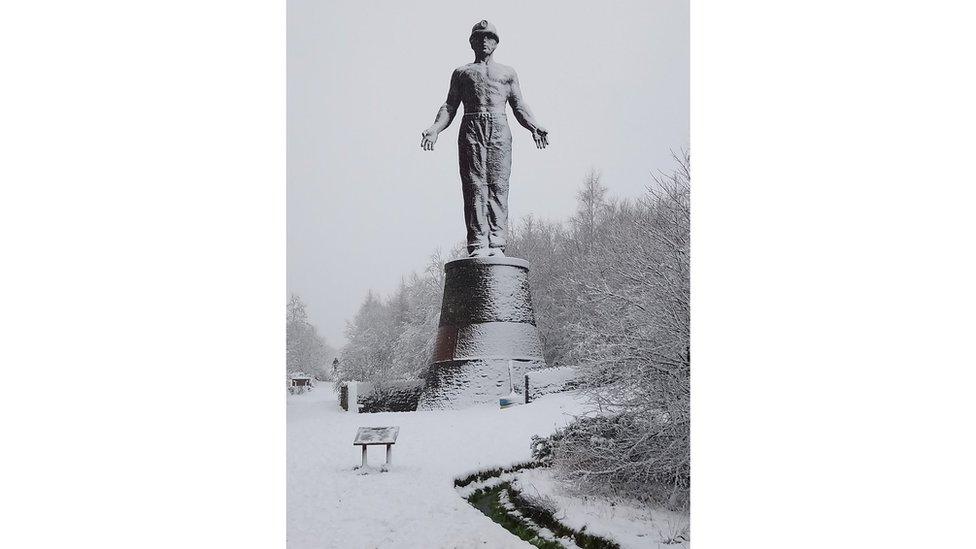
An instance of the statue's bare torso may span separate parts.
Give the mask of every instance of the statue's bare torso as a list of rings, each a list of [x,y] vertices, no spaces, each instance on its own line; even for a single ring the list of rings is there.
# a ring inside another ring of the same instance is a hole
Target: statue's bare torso
[[[513,68],[499,63],[491,62],[485,63],[475,62],[458,67],[454,72],[451,87],[464,107],[464,112],[468,113],[481,112],[504,112],[513,92],[513,86],[516,81],[516,74]],[[452,99],[449,94],[449,101]]]
[[[548,131],[535,120],[522,96],[517,74],[513,67],[494,62],[492,55],[499,41],[492,26],[483,20],[473,31],[469,41],[475,56],[475,61],[457,68],[452,74],[448,95],[445,102],[440,108],[433,124],[422,133],[421,148],[432,151],[438,134],[450,125],[461,103],[466,113],[485,112],[504,113],[508,102],[517,121],[531,132],[537,147],[541,149],[548,145]]]

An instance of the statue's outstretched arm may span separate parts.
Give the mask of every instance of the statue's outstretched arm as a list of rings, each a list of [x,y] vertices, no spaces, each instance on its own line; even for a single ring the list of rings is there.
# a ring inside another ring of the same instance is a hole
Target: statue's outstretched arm
[[[543,149],[548,145],[548,131],[537,122],[531,112],[522,95],[517,74],[513,71],[512,75],[511,88],[510,94],[508,100],[510,105],[517,120],[523,127],[532,132],[533,138],[538,148]]]
[[[425,150],[432,150],[437,139],[438,134],[449,126],[452,122],[455,116],[460,103],[460,88],[459,71],[456,69],[452,75],[447,98],[445,102],[439,109],[434,122],[428,129],[422,132],[421,148]]]

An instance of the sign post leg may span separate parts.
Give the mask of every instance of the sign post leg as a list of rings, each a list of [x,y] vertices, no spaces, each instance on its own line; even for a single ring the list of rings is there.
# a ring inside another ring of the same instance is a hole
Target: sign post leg
[[[387,443],[386,448],[386,465],[389,466],[391,465],[392,455],[391,451],[392,445]]]
[[[365,468],[367,464],[367,447],[366,445],[362,445],[362,467]]]

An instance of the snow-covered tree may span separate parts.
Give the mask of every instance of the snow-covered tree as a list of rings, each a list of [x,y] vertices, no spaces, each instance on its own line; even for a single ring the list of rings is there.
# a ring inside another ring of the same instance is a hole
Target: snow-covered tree
[[[583,312],[571,328],[578,342],[573,354],[579,364],[584,386],[605,416],[576,425],[563,444],[556,444],[555,461],[566,475],[592,488],[648,498],[674,506],[686,503],[690,478],[689,455],[690,305],[690,182],[689,157],[686,153],[676,156],[677,166],[672,173],[656,177],[644,197],[633,203],[620,203],[609,209],[599,225],[600,243],[568,273],[568,281],[576,289],[577,302]]]
[[[390,350],[390,327],[392,320],[389,310],[371,290],[354,318],[348,322],[345,331],[348,342],[342,349],[340,361],[340,379],[365,381],[372,378],[380,371],[389,368]]]
[[[398,289],[385,301],[369,291],[355,317],[347,323],[346,332],[348,344],[342,349],[338,377],[343,380],[368,381],[376,385],[399,380],[414,380],[420,377],[429,364],[438,323],[444,282],[443,266],[445,259],[440,253],[434,253],[423,273],[410,275],[402,280]],[[456,258],[463,247],[452,251],[451,256]]]
[[[321,380],[331,378],[331,363],[337,352],[318,334],[316,328],[309,322],[306,307],[298,295],[292,294],[289,299],[286,309],[286,367],[288,372],[301,372]]]

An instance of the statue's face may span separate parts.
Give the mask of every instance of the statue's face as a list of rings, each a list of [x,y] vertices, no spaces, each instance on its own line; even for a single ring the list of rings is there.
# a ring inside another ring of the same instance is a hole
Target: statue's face
[[[470,42],[472,48],[475,54],[480,54],[486,56],[491,55],[497,46],[498,42],[495,37],[489,34],[479,34],[471,37]]]

